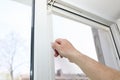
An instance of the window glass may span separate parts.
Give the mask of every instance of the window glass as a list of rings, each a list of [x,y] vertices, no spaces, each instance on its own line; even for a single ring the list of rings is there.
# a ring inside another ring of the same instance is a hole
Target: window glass
[[[97,61],[98,61],[96,53],[94,41],[92,32],[91,27],[85,24],[68,19],[55,15],[51,15],[53,16],[53,32],[54,40],[58,38],[63,38],[68,40],[72,43],[74,47],[84,54],[96,60]],[[58,58],[54,58],[55,62],[55,71],[56,77],[55,75],[56,80],[86,80],[88,79],[79,67],[74,64],[69,62],[68,60],[64,58],[62,60],[59,56]]]
[[[32,7],[30,5],[24,4],[24,1],[18,2],[20,1],[14,0],[1,0],[0,3],[0,80],[29,80],[30,76],[29,77],[30,69],[30,54],[31,36],[31,21]]]

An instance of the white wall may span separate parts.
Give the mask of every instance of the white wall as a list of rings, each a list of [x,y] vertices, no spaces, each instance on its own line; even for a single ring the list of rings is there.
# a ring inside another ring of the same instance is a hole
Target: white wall
[[[120,19],[120,7],[119,6],[120,0],[61,0],[67,2],[74,5],[75,6],[79,7],[79,8],[87,11],[94,14],[104,18],[110,21],[116,21],[119,17]]]

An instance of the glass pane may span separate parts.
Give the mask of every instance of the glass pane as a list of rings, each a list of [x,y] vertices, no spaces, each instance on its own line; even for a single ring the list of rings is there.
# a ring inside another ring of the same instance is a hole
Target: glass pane
[[[30,76],[29,77],[30,69],[30,54],[31,36],[31,21],[32,7],[23,0],[1,0],[0,3],[0,80],[29,80]],[[33,0],[29,0],[30,4],[32,1]]]
[[[81,52],[90,57],[96,60],[97,61],[98,61],[96,52],[95,47],[92,31],[90,26],[77,22],[73,21],[69,19],[64,18],[59,16],[53,15],[53,26],[54,40],[58,38],[63,38],[69,40],[74,46],[76,48]],[[55,71],[56,77],[55,75],[56,80],[88,80],[88,78],[86,76],[79,67],[74,64],[69,62],[67,59],[63,58],[61,59],[60,57],[58,58],[53,59],[55,60]]]

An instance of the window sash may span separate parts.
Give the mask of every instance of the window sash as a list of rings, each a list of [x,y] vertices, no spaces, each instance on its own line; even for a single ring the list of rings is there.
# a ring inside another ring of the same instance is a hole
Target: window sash
[[[52,24],[52,20],[51,13],[65,17],[76,21],[81,22],[85,24],[89,25],[96,29],[100,29],[108,32],[110,39],[110,43],[113,47],[109,48],[113,50],[112,54],[111,52],[108,54],[114,55],[114,53],[116,53],[115,45],[112,37],[110,32],[110,28],[109,26],[113,23],[111,22],[94,15],[89,13],[83,10],[82,15],[80,10],[79,12],[78,8],[74,7],[75,6],[63,2],[59,0],[55,0],[55,3],[54,0],[50,0],[48,4],[48,1],[46,0],[35,0],[35,7],[34,24],[34,72],[33,76],[34,80],[55,80],[54,61],[54,55],[52,54],[53,52],[51,48],[51,44],[53,37]],[[109,61],[113,60],[115,65],[114,67],[115,69],[118,64],[116,62],[116,56],[115,54],[114,58],[110,59]],[[107,50],[102,48],[102,52]],[[104,45],[104,43],[100,42],[101,45]],[[101,39],[103,38],[99,36],[100,40]],[[107,42],[106,39],[105,41]],[[47,4],[49,5],[46,5]]]

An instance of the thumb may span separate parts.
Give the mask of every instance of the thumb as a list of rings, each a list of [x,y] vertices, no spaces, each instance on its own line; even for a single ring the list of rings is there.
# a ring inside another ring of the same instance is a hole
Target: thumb
[[[56,43],[58,42],[53,42],[55,43],[52,43],[52,47],[53,49],[58,51],[60,47],[60,44]]]
[[[54,55],[56,58],[59,54],[58,49],[59,51],[59,47],[60,45],[59,44],[55,42],[56,43],[52,43],[52,47],[55,53]]]

